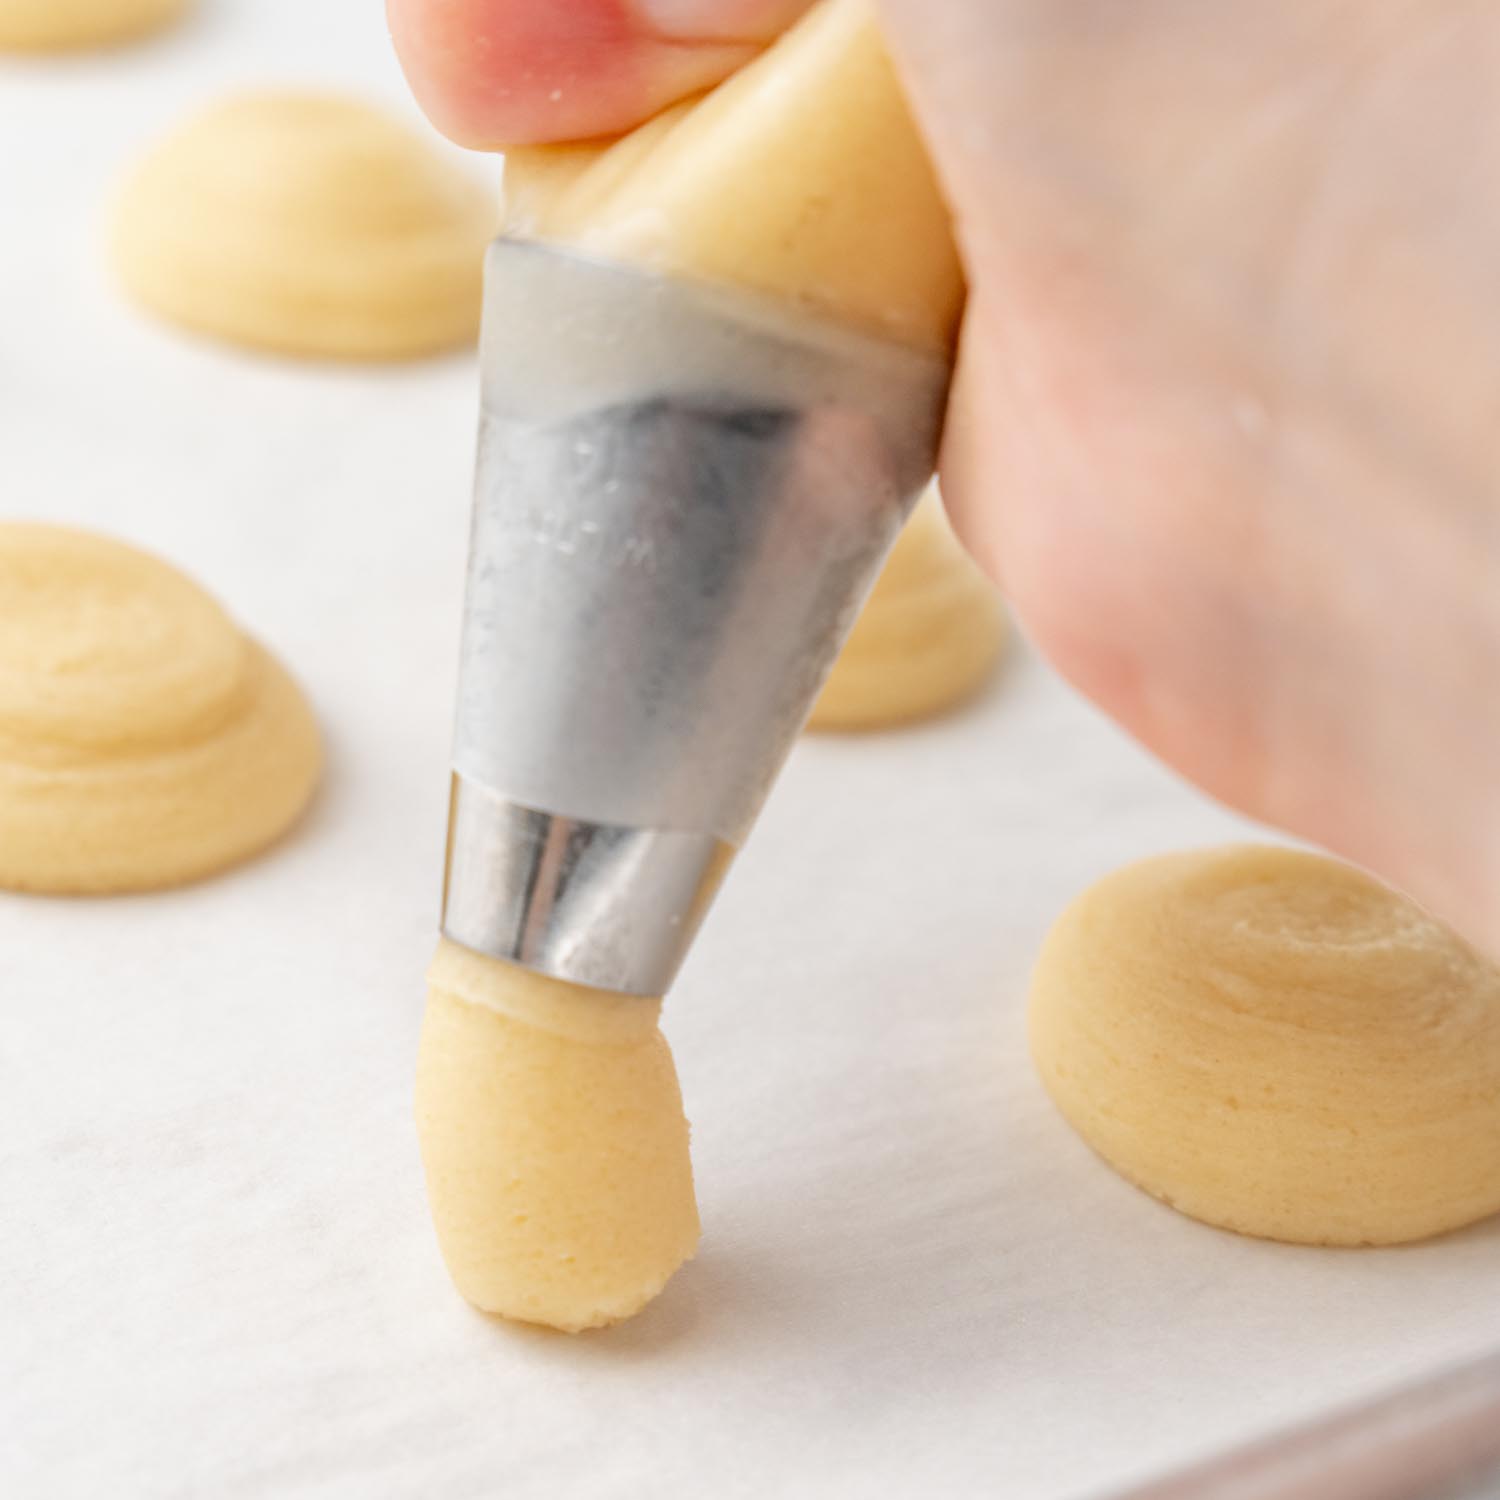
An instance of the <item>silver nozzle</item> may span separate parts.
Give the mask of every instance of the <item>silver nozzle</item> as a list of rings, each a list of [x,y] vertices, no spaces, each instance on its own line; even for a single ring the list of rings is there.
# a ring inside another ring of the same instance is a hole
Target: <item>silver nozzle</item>
[[[535,244],[501,239],[489,251],[482,346],[482,410],[457,717],[442,930],[459,944],[578,984],[654,996],[669,986],[735,850],[742,844],[901,525],[934,466],[950,372],[944,359],[799,315],[758,297],[600,262]]]

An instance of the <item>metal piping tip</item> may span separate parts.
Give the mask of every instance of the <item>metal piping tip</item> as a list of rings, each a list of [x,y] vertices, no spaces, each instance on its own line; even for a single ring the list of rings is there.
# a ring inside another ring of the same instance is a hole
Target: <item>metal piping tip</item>
[[[603,263],[533,243],[499,240],[489,251],[482,346],[482,408],[455,741],[442,931],[460,944],[577,984],[654,997],[669,987],[734,853],[743,842],[898,531],[934,466],[951,368],[944,359],[804,316],[760,297]]]

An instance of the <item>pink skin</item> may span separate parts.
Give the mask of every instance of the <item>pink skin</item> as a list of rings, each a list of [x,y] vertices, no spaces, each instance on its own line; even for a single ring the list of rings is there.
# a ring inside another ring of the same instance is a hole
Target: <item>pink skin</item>
[[[619,134],[682,97],[712,85],[747,60],[804,8],[807,0],[727,0],[714,6],[679,0],[387,0],[387,14],[394,41],[416,97],[437,125],[457,141],[474,148]]]
[[[972,288],[942,476],[957,526],[1058,668],[1152,749],[1224,802],[1364,863],[1500,954],[1500,281],[1500,116],[1490,97],[1500,50],[1500,12],[1462,0],[1263,0],[1255,6],[1134,0],[1126,25],[1116,0],[883,0],[889,35],[952,202]],[[417,95],[443,129],[472,145],[614,133],[725,74],[805,7],[801,0],[388,0],[392,29]]]

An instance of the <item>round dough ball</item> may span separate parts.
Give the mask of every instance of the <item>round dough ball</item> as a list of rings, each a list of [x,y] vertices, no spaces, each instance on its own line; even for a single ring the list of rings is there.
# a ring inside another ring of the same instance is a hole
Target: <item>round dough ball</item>
[[[113,255],[126,290],[149,309],[189,328],[235,342],[300,355],[373,359],[410,357],[473,342],[479,325],[484,251],[500,219],[496,198],[406,126],[355,100],[290,92],[266,92],[232,98],[191,119],[156,147],[128,181],[116,214]]]
[[[1089,1144],[1127,1179],[1192,1217],[1250,1235],[1308,1244],[1371,1245],[1418,1241],[1500,1211],[1500,970],[1414,904],[1350,866],[1292,849],[1250,846],[1148,858],[1105,877],[1072,903],[1046,939],[1033,979],[1030,1010],[1031,1046],[1040,1075],[1058,1106]]]
[[[272,842],[302,812],[316,784],[321,758],[318,730],[302,694],[279,664],[238,630],[214,601],[169,565],[121,543],[83,532],[38,524],[0,523],[0,841],[0,887],[38,892],[95,893],[151,889],[187,881],[237,862]]]
[[[61,50],[108,45],[151,32],[178,18],[188,7],[189,0],[0,0],[0,50]]]
[[[922,500],[898,540],[813,709],[807,728],[818,731],[846,731],[884,728],[938,715],[972,697],[987,681],[1004,646],[1005,624],[998,593],[962,548],[949,525],[934,488]]]
[[[658,1026],[661,1002],[580,988],[485,957],[444,940],[432,964],[417,1075],[416,1115],[432,1214],[442,1252],[460,1294],[483,1310],[572,1332],[620,1321],[644,1307],[697,1248],[699,1224],[689,1153],[689,1134],[671,1051]]]

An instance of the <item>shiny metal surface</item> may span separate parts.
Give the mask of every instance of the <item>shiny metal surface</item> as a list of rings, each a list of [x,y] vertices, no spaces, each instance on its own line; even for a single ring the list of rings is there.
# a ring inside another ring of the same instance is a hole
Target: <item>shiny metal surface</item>
[[[628,992],[659,995],[674,975],[728,856],[743,841],[900,526],[934,466],[950,370],[944,360],[790,313],[759,298],[587,260],[555,249],[501,240],[490,251],[482,348],[482,411],[453,765],[460,794],[451,823],[444,930],[459,942],[569,980]],[[688,870],[707,869],[714,849],[714,877],[687,893]],[[560,864],[535,852],[563,846],[583,852]]]
[[[452,788],[444,908],[444,933],[463,945],[595,987],[617,989],[622,972],[636,974],[645,993],[660,993],[690,941],[733,855],[732,847],[709,836],[587,823],[509,802],[454,775]]]
[[[1118,1497],[1122,1500],[1500,1500],[1500,1355],[1493,1355],[1360,1407],[1346,1410]]]

